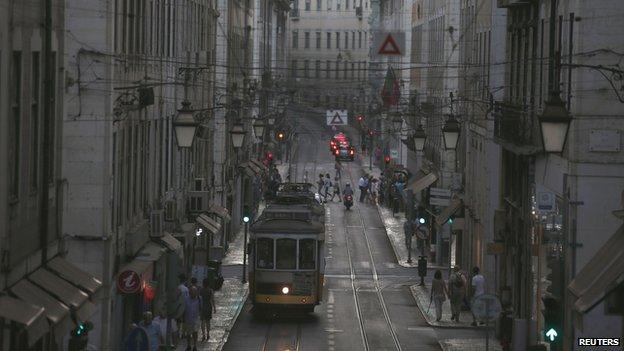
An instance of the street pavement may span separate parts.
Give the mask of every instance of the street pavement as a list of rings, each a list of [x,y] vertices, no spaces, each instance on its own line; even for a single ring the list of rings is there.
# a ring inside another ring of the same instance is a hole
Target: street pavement
[[[483,338],[483,334],[473,328],[457,329],[444,329],[429,325],[410,288],[419,282],[415,268],[400,264],[401,259],[394,249],[383,218],[387,217],[373,204],[355,202],[354,207],[349,211],[336,199],[326,205],[326,235],[324,300],[310,315],[275,314],[261,318],[252,315],[251,305],[247,300],[230,331],[226,326],[223,333],[228,339],[222,350],[232,351],[245,350],[376,350],[446,350],[467,340],[466,345],[477,345],[477,338]],[[319,123],[320,119],[302,118],[296,124],[300,147],[299,152],[295,153],[291,170],[291,181],[308,181],[313,183],[320,172],[334,174],[334,163],[326,142],[333,133]],[[363,165],[359,162],[345,163],[341,188],[348,181],[355,185],[361,173]],[[219,344],[214,349],[209,342],[208,347],[201,350],[220,350]],[[238,265],[239,260],[229,261],[226,256],[226,262]],[[226,304],[233,310],[236,300]],[[459,348],[469,350],[474,348]]]

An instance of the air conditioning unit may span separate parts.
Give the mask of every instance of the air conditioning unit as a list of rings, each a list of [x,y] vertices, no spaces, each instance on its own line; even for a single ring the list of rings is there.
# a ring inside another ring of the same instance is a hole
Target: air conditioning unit
[[[167,200],[169,201],[165,201],[164,220],[170,222],[172,222],[176,220],[177,214],[177,204],[175,200]]]
[[[193,191],[205,191],[207,188],[206,179],[204,178],[195,178],[193,183],[192,190]]]
[[[190,191],[188,195],[189,203],[189,211],[194,214],[197,213],[205,212],[209,210],[209,191]]]
[[[164,210],[155,210],[150,213],[150,236],[153,237],[159,238],[163,236],[164,218]]]

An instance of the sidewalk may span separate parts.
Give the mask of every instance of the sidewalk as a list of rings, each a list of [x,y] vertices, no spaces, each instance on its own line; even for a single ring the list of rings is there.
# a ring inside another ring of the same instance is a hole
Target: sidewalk
[[[442,318],[438,323],[436,320],[434,303],[430,303],[430,284],[428,281],[425,286],[413,285],[409,287],[415,300],[425,319],[429,325],[437,327],[454,328],[479,328],[471,326],[472,318],[470,311],[462,311],[459,318],[461,322],[454,322],[450,320],[451,316],[451,311],[450,300],[448,299],[443,303],[442,312]]]
[[[439,343],[443,351],[481,351],[486,350],[485,336],[484,334],[483,338],[455,339],[448,339],[440,340]],[[498,341],[492,337],[492,333],[490,333],[489,340],[489,344],[488,351],[502,351],[502,347]]]
[[[231,278],[225,278],[221,289],[215,292],[216,313],[214,313],[211,321],[210,336],[209,341],[198,341],[198,350],[203,351],[220,351],[227,341],[230,331],[233,327],[244,305],[248,295],[248,284],[243,284],[240,277],[233,277]],[[242,265],[243,257],[244,226],[240,228],[234,240],[229,246],[222,263],[222,268],[227,269],[225,266],[235,266]],[[187,345],[185,340],[179,342],[176,351],[184,351]],[[265,205],[261,203],[259,209],[259,213]]]

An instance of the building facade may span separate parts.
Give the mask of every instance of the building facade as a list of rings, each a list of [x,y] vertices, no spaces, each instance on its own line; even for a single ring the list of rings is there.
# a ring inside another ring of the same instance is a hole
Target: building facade
[[[63,157],[62,173],[66,183],[66,198],[63,214],[63,234],[67,239],[68,259],[102,280],[104,292],[92,321],[94,325],[89,342],[102,350],[119,349],[130,324],[138,321],[146,309],[156,313],[166,308],[171,285],[175,286],[178,272],[188,272],[197,262],[195,251],[184,252],[184,260],[179,258],[181,245],[202,247],[201,242],[194,242],[194,216],[208,210],[212,171],[212,135],[208,132],[212,119],[216,22],[217,12],[213,1],[66,1],[66,26],[68,42],[65,58],[66,76],[65,115],[63,125]],[[201,121],[192,148],[181,148],[175,134],[174,121],[184,102],[195,112],[195,119]]]
[[[368,94],[368,70],[370,33],[368,19],[371,9],[371,0],[298,0],[292,2],[287,24],[288,36],[288,78],[300,88],[299,102],[308,107],[323,111],[327,109],[349,110],[350,118],[365,111]]]
[[[623,169],[621,148],[622,106],[618,91],[611,88],[612,78],[602,70],[612,68],[618,70],[616,62],[623,43],[616,34],[624,24],[621,20],[607,21],[618,5],[615,1],[601,1],[590,6],[573,1],[552,1],[539,2],[502,1],[497,4],[506,10],[507,22],[504,96],[494,104],[495,138],[502,148],[501,198],[504,240],[506,247],[501,269],[501,282],[512,287],[512,303],[518,319],[526,321],[526,338],[517,337],[518,341],[538,342],[544,338],[543,299],[552,298],[561,306],[564,322],[560,334],[565,350],[576,349],[576,337],[622,336],[622,316],[608,310],[604,301],[617,286],[611,286],[609,275],[621,274],[615,266],[597,264],[602,270],[591,273],[592,281],[583,280],[589,270],[597,269],[593,256],[613,237],[623,222],[610,212],[622,208],[621,198]],[[543,154],[542,148],[545,135],[540,134],[539,117],[553,101],[554,95],[559,97],[572,118],[563,150],[561,154]],[[613,257],[617,255],[602,252],[602,256]],[[595,291],[588,291],[590,285]]]

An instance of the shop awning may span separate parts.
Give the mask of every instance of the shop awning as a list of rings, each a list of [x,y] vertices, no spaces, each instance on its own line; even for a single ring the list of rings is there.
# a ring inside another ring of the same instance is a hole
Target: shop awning
[[[231,219],[228,209],[217,204],[211,204],[209,210],[209,212],[214,213],[226,221],[230,221]]]
[[[461,199],[459,198],[453,198],[450,203],[449,206],[445,207],[440,214],[435,217],[435,221],[437,226],[440,227],[446,223],[452,215],[456,213],[461,207],[463,203]]]
[[[28,277],[29,280],[54,296],[70,308],[75,311],[77,318],[82,321],[88,320],[89,318],[95,310],[95,305],[89,301],[87,293],[83,291],[61,278],[44,268],[40,268]]]
[[[581,313],[586,313],[599,303],[614,289],[620,284],[624,282],[624,225],[622,225],[608,241],[597,251],[593,257],[581,270],[574,278],[568,287],[569,291],[578,299],[574,303],[574,309]]]
[[[93,300],[102,287],[102,282],[90,274],[82,270],[61,257],[58,256],[47,263],[47,267],[64,279],[86,291],[91,295],[91,299]]]
[[[37,286],[25,279],[23,279],[16,284],[10,289],[12,293],[22,300],[34,305],[43,307],[45,315],[54,329],[56,337],[63,337],[72,329],[73,323],[70,317],[70,309],[58,300]]]
[[[430,172],[432,173],[427,174],[422,177],[409,182],[408,183],[406,187],[406,190],[411,190],[416,194],[428,187],[435,182],[438,178],[437,174],[434,172]]]
[[[153,262],[158,261],[165,252],[165,248],[162,246],[153,242],[147,242],[136,255],[135,260],[139,260]]]
[[[172,251],[177,252],[181,250],[182,250],[182,243],[170,234],[168,233],[164,233],[164,235],[160,238],[163,243],[164,243],[166,247]]]
[[[33,345],[49,331],[49,325],[46,319],[43,307],[31,304],[15,298],[4,295],[5,296],[0,296],[0,318],[18,323],[20,325],[26,330],[29,348]]]
[[[209,231],[214,235],[215,235],[219,232],[221,228],[221,224],[217,222],[206,214],[201,214],[196,218],[197,223]]]

